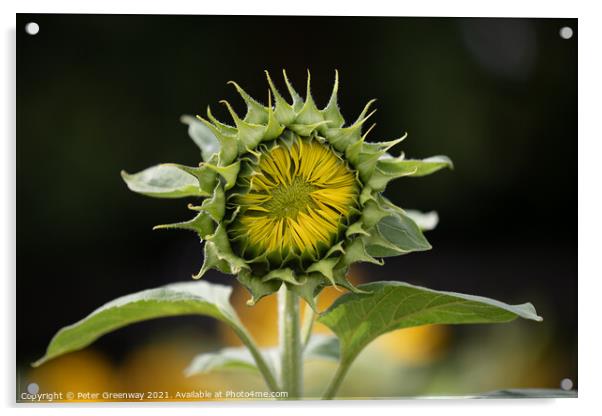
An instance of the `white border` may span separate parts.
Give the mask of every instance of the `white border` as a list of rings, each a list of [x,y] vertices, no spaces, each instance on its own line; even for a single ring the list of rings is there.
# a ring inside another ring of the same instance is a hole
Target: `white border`
[[[451,415],[506,415],[511,412],[567,416],[567,412],[591,414],[600,409],[601,374],[600,357],[601,345],[599,295],[602,291],[602,277],[599,266],[602,205],[602,189],[599,158],[601,154],[601,79],[602,69],[600,47],[602,22],[595,2],[506,0],[494,2],[460,0],[446,1],[396,2],[389,0],[371,0],[367,2],[327,2],[322,0],[272,1],[251,0],[210,2],[196,1],[121,1],[110,0],[96,1],[54,0],[50,1],[22,1],[12,5],[2,2],[0,15],[4,28],[3,34],[1,76],[4,94],[0,121],[4,134],[0,144],[1,195],[0,216],[2,235],[0,250],[0,263],[3,267],[2,332],[0,351],[2,375],[0,379],[0,406],[8,407],[5,414],[32,415],[84,414],[99,415],[121,413],[164,416],[170,405],[119,408],[109,405],[99,408],[81,405],[59,405],[55,407],[14,407],[15,365],[14,361],[15,265],[15,50],[15,12],[48,13],[123,13],[146,14],[243,14],[352,15],[535,17],[579,17],[577,36],[579,43],[579,338],[579,399],[549,400],[475,400],[471,401],[449,400],[373,402],[356,401],[327,403],[309,402],[284,404],[252,403],[211,403],[178,405],[174,412],[185,415],[212,413],[278,415],[304,415],[308,412],[332,412],[339,408],[348,413],[366,413],[374,407],[378,413],[445,413]],[[549,225],[574,227],[572,217],[564,224],[563,213],[558,213],[559,223]],[[576,137],[566,137],[566,146],[574,146]]]
[[[206,2],[190,0],[157,1],[149,0],[131,1],[111,0],[80,2],[73,0],[30,0],[19,2],[17,11],[23,13],[104,13],[147,14],[234,14],[257,15],[328,15],[351,16],[453,16],[476,17],[488,16],[511,17],[577,17],[580,6],[574,2],[552,0],[544,1],[508,0],[484,3],[479,1],[463,0],[450,2],[445,0],[432,0],[417,2],[396,2],[384,0],[372,0],[368,2],[309,0],[286,1],[264,0],[246,1],[242,0],[232,1]]]

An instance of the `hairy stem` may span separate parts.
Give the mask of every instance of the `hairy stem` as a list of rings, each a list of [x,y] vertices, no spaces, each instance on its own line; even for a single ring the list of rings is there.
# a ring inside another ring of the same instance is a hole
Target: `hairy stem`
[[[281,358],[281,381],[282,389],[288,393],[288,399],[296,399],[302,397],[302,347],[300,329],[300,324],[299,297],[283,285],[278,294],[279,300],[279,327]]]
[[[302,344],[305,349],[310,340],[312,333],[315,317],[315,313],[311,307],[307,303],[305,306],[305,310],[303,322],[302,335]]]

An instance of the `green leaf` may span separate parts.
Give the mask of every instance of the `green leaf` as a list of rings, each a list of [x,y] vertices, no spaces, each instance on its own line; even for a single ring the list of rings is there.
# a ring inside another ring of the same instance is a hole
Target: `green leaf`
[[[200,315],[212,317],[224,322],[230,326],[238,333],[243,330],[239,320],[229,301],[232,288],[228,286],[213,284],[201,281],[171,284],[166,286],[147,290],[121,297],[110,302],[99,308],[77,323],[63,328],[53,337],[47,349],[46,354],[32,365],[38,366],[47,361],[66,353],[79,350],[89,345],[102,336],[108,333],[131,324],[151,319],[185,315]]]
[[[224,185],[224,189],[228,190],[233,187],[236,181],[240,168],[240,162],[238,161],[226,166],[219,166],[208,163],[205,165],[209,168],[219,174],[226,180],[226,184]]]
[[[260,277],[255,276],[248,270],[243,270],[237,275],[237,279],[251,294],[251,298],[247,300],[246,304],[249,306],[254,306],[261,298],[276,293],[282,284],[282,281],[276,280],[263,281]]]
[[[205,161],[209,161],[213,155],[220,151],[220,143],[211,130],[199,120],[197,118],[187,115],[183,115],[180,119],[180,121],[188,126],[188,133],[190,137],[200,149],[202,158]]]
[[[193,219],[186,221],[175,223],[157,225],[153,227],[153,230],[172,229],[180,229],[189,230],[197,233],[201,240],[205,240],[207,236],[214,234],[215,230],[215,222],[207,212],[201,211]]]
[[[287,288],[292,291],[304,300],[314,312],[317,312],[317,305],[315,301],[318,290],[324,286],[323,276],[319,273],[310,273],[299,276],[299,281],[302,283],[298,285],[288,284]]]
[[[330,328],[338,337],[341,343],[341,362],[349,364],[365,346],[382,334],[395,330],[429,324],[467,324],[509,322],[518,317],[538,321],[543,319],[537,315],[532,304],[510,305],[488,298],[451,292],[436,291],[402,282],[391,281],[366,284],[357,287],[370,293],[366,294],[348,293],[338,298],[332,306],[319,317],[318,321]]]
[[[131,191],[148,196],[160,198],[178,198],[194,196],[206,196],[206,194],[200,190],[198,180],[193,176],[174,166],[162,164],[153,166],[135,174],[130,174],[124,171],[121,172],[121,176]]]

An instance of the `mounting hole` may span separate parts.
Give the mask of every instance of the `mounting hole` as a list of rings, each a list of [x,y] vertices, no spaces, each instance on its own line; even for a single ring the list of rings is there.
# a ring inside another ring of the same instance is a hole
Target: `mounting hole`
[[[30,35],[35,35],[38,33],[39,33],[40,28],[38,24],[34,22],[30,22],[26,24],[25,29],[26,33],[27,33]]]
[[[561,389],[567,391],[571,390],[573,387],[573,381],[569,378],[565,378],[561,380],[560,385]]]
[[[31,23],[27,23],[25,27],[25,31],[30,35],[36,35],[39,31],[40,29],[38,24],[34,22],[29,22]]]
[[[36,383],[30,383],[27,387],[28,394],[29,393],[33,395],[37,394],[39,391],[39,385]]]
[[[560,37],[566,40],[571,39],[573,35],[573,30],[571,27],[567,26],[560,28],[559,33]]]

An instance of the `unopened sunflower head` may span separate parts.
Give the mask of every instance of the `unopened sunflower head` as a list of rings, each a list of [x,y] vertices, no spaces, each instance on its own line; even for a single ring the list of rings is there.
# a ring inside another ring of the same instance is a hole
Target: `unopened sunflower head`
[[[192,197],[204,198],[200,204],[190,204],[189,208],[197,213],[192,220],[154,227],[159,229],[174,228],[194,231],[204,242],[204,264],[195,278],[201,278],[210,268],[235,275],[251,292],[250,304],[286,285],[315,307],[314,298],[326,284],[358,290],[345,279],[350,265],[356,262],[382,263],[382,258],[431,248],[421,230],[434,227],[435,214],[426,215],[400,209],[382,195],[389,181],[399,178],[423,176],[452,165],[447,157],[437,156],[422,160],[405,159],[404,154],[394,157],[387,151],[406,137],[384,142],[368,142],[362,128],[374,111],[369,112],[373,101],[368,102],[355,122],[347,126],[337,104],[338,72],[329,102],[322,110],[317,107],[311,95],[309,72],[305,100],[294,90],[284,71],[284,81],[292,100],[291,104],[284,99],[266,71],[269,86],[267,106],[260,104],[235,83],[231,82],[247,105],[246,115],[241,119],[227,101],[222,101],[232,116],[232,125],[217,120],[208,108],[205,118],[184,116],[181,120],[189,126],[189,134],[201,150],[202,163],[193,167],[176,164],[161,164],[132,175],[123,172],[122,176],[131,190],[150,196],[168,198]]]

